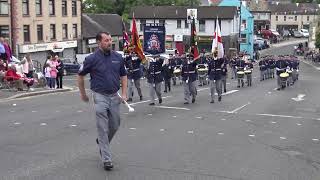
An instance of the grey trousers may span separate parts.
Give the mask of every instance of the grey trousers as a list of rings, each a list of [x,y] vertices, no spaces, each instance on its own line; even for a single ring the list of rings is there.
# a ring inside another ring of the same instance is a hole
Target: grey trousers
[[[277,87],[280,88],[281,88],[281,80],[280,75],[277,75]]]
[[[111,152],[110,147],[110,143],[120,125],[120,113],[119,108],[122,101],[120,97],[116,94],[110,95],[104,95],[97,93],[93,92],[93,98],[95,107],[96,115],[96,125],[97,127],[99,147],[101,152],[101,156],[102,162],[107,162],[112,160]]]
[[[128,97],[131,98],[132,98],[133,92],[133,84],[136,88],[139,96],[143,96],[142,95],[140,84],[140,79],[135,80],[131,79],[127,80],[129,81],[128,84]]]
[[[270,68],[270,73],[269,77],[272,78],[274,78],[275,69],[273,67],[271,70]]]
[[[251,86],[252,84],[252,74],[248,74],[246,75],[247,77],[247,86]]]
[[[149,91],[151,99],[151,103],[154,103],[155,101],[155,93],[157,96],[159,100],[161,97],[161,84],[163,83],[159,82],[161,83],[157,83],[155,84],[153,83],[149,83],[149,87],[150,91]]]
[[[261,69],[260,72],[260,81],[265,80],[267,77],[266,78],[267,74],[267,70],[262,71]]]
[[[215,94],[215,90],[217,91],[218,97],[221,97],[222,93],[222,83],[221,79],[219,80],[210,80],[210,86],[211,100],[214,100]]]
[[[226,91],[226,86],[227,76],[226,75],[222,75],[221,78],[221,82],[222,80],[221,85],[222,83],[221,91],[222,89]]]
[[[188,82],[184,81],[183,80],[184,94],[184,98],[186,102],[189,102],[190,100],[190,96],[191,94],[192,98],[196,98],[197,93],[196,86],[196,81],[186,83]]]

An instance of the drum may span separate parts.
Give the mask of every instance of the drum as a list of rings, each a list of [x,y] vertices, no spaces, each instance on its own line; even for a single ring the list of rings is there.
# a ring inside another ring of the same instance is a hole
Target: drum
[[[289,76],[289,74],[285,72],[283,73],[281,73],[280,76],[282,78],[288,78]]]
[[[199,67],[198,72],[207,72],[209,70],[206,68],[200,68]]]
[[[247,75],[249,75],[253,72],[251,70],[247,70],[243,72]]]
[[[205,77],[207,75],[208,69],[206,68],[200,68],[196,71],[198,71],[198,76],[201,77]]]
[[[177,77],[181,75],[181,69],[175,69],[174,72],[173,72],[176,77]]]
[[[246,73],[242,71],[238,71],[237,74],[238,79],[239,78],[243,78],[245,74]]]

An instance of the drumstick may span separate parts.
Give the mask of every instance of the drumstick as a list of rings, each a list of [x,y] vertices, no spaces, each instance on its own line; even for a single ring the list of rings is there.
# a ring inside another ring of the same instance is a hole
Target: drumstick
[[[134,108],[130,106],[127,102],[128,101],[123,100],[124,104],[128,107],[129,111],[130,112],[134,112]],[[120,98],[122,98],[120,94],[118,93],[117,93]]]

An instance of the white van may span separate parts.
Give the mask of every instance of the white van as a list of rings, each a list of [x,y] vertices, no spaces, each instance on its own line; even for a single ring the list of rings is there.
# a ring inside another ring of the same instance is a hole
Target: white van
[[[301,29],[300,32],[303,36],[304,37],[309,37],[309,33],[307,29]]]

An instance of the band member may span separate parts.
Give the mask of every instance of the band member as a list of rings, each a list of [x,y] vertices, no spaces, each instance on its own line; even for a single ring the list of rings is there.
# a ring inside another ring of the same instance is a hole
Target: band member
[[[276,64],[277,83],[277,87],[278,86],[277,90],[280,90],[282,87],[281,79],[280,74],[286,72],[286,69],[288,65],[286,61],[282,58],[280,57],[276,62],[275,66]]]
[[[174,64],[171,62],[173,62],[172,55],[171,53],[169,56],[169,59],[165,59],[163,67],[163,75],[165,83],[165,88],[164,92],[166,93],[171,91],[171,79],[173,74]]]
[[[199,82],[199,86],[206,85],[207,83],[206,79],[207,69],[207,62],[204,51],[201,55],[200,59],[198,60],[197,71],[198,69]]]
[[[196,99],[197,92],[196,87],[196,82],[197,76],[196,67],[196,63],[193,59],[193,57],[191,54],[190,57],[188,59],[184,59],[184,60],[182,63],[182,70],[181,75],[182,73],[182,78],[184,89],[184,95],[185,103],[183,104],[189,104],[190,98],[190,94],[192,97],[192,103],[194,103]]]
[[[226,92],[226,85],[228,70],[227,66],[229,63],[229,61],[227,57],[225,56],[223,59],[224,62],[222,66],[221,80],[222,88],[224,91],[225,94]]]
[[[245,69],[245,73],[247,77],[247,86],[252,86],[252,79],[253,65],[252,61],[248,60],[247,62],[246,60]]]
[[[244,62],[243,57],[239,58],[236,61],[237,79],[238,77],[238,86],[236,87],[240,88],[240,83],[242,87],[244,86],[244,82],[243,77],[244,79],[244,74],[245,60]]]
[[[222,86],[221,82],[222,68],[224,61],[222,58],[218,58],[218,52],[214,50],[213,57],[209,60],[208,65],[208,72],[210,83],[210,87],[211,99],[210,103],[214,103],[215,90],[217,91],[218,97],[218,101],[221,101],[222,97]]]
[[[136,88],[141,101],[143,99],[140,82],[142,75],[140,67],[141,63],[141,59],[133,52],[130,56],[130,53],[127,49],[124,53],[125,57],[125,64],[128,74],[127,73],[128,79],[128,96],[129,94],[128,102],[132,101],[133,93],[133,83]]]
[[[160,104],[162,103],[161,88],[161,83],[163,80],[162,69],[162,65],[164,60],[158,56],[152,58],[148,61],[147,74],[147,80],[149,84],[150,90],[151,103],[148,105],[155,105],[155,94],[157,95],[159,103]]]
[[[260,81],[262,81],[266,79],[267,77],[266,78],[267,74],[266,76],[267,72],[266,60],[265,59],[261,59],[259,63],[260,73]]]

